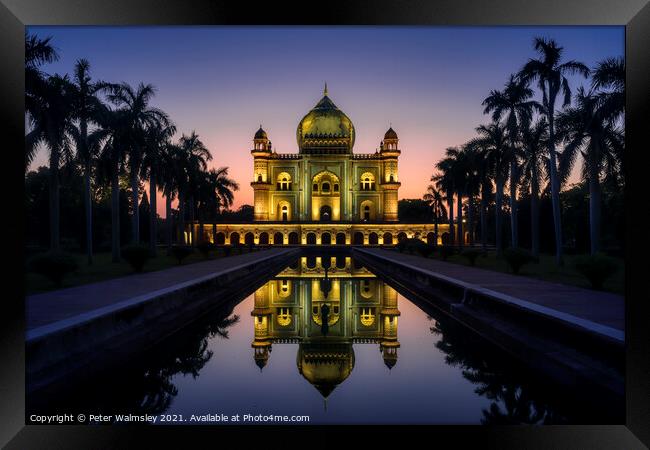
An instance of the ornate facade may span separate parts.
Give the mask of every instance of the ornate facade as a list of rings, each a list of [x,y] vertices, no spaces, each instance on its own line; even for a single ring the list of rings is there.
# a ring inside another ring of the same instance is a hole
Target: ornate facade
[[[439,224],[437,237],[432,223],[407,224],[398,221],[398,191],[400,187],[398,163],[401,152],[397,133],[391,127],[387,130],[376,151],[372,153],[354,153],[355,129],[351,120],[330,100],[326,84],[322,99],[299,122],[296,133],[298,153],[276,153],[268,134],[261,126],[254,135],[252,148],[253,168],[251,185],[254,191],[254,223],[220,223],[214,230],[208,223],[203,227],[204,238],[217,244],[300,245],[392,245],[404,238],[419,238],[430,243],[444,243],[449,228],[448,224]],[[199,233],[198,224],[194,224],[194,237]],[[186,233],[186,240],[191,241],[191,233]]]
[[[300,121],[296,134],[299,150],[297,154],[276,153],[267,134],[261,127],[254,136],[252,153],[254,161],[252,186],[254,190],[254,221],[259,222],[394,222],[398,220],[397,209],[398,191],[400,184],[398,177],[399,140],[392,127],[386,132],[378,150],[373,153],[353,153],[355,130],[351,120],[330,100],[326,88],[322,99]]]

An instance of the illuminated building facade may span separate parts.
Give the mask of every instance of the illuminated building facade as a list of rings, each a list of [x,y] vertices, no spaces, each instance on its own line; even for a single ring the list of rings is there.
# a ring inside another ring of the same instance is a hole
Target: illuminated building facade
[[[355,129],[350,119],[331,101],[325,88],[323,98],[300,121],[296,134],[299,152],[290,154],[276,153],[266,132],[260,127],[254,137],[254,147],[251,151],[254,161],[252,186],[254,190],[254,221],[259,222],[277,221],[324,222],[394,222],[398,220],[397,209],[398,191],[400,184],[398,177],[399,140],[392,127],[386,132],[378,150],[373,153],[356,154],[352,151],[355,139]]]
[[[298,344],[296,370],[326,398],[341,383],[349,376],[354,367],[354,345],[377,345],[386,366],[390,369],[397,363],[397,352],[400,345],[397,334],[397,324],[399,314],[397,292],[364,268],[355,266],[349,257],[326,257],[303,257],[293,266],[288,268],[256,291],[254,295],[254,308],[251,313],[254,318],[253,356],[257,366],[263,369],[269,362],[273,345]],[[329,267],[326,273],[323,266]]]
[[[254,135],[252,148],[253,166],[251,185],[254,191],[254,223],[217,224],[216,230],[206,223],[204,230],[205,238],[217,244],[301,245],[393,245],[403,238],[419,238],[429,243],[444,243],[448,235],[448,224],[439,224],[437,237],[432,223],[406,224],[398,221],[398,191],[400,187],[398,164],[401,153],[398,136],[392,127],[387,130],[374,153],[354,153],[355,129],[351,120],[330,100],[326,84],[323,97],[299,122],[296,133],[298,153],[277,153],[267,133],[261,126]],[[199,230],[195,223],[195,236]]]

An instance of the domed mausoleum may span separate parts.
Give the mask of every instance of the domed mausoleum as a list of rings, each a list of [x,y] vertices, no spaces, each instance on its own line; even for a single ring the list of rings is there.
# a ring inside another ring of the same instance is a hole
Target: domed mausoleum
[[[387,138],[380,142],[374,153],[353,153],[356,132],[352,120],[331,100],[326,85],[322,97],[315,105],[299,122],[296,133],[298,154],[281,154],[273,151],[267,132],[260,127],[254,137],[254,178],[252,184],[254,191],[254,220],[262,222],[272,221],[367,222],[397,222],[397,201],[400,184],[398,177],[398,160],[400,153],[397,134],[391,128],[386,134]]]
[[[253,223],[221,223],[215,225],[194,223],[185,234],[185,242],[190,243],[207,240],[219,245],[394,245],[401,239],[418,238],[428,243],[444,244],[449,237],[449,225],[445,223],[400,223],[398,219],[398,194],[401,186],[398,165],[401,154],[398,135],[391,125],[382,137],[378,136],[376,148],[364,153],[354,151],[356,130],[351,118],[334,103],[325,84],[322,96],[298,123],[296,130],[297,152],[281,153],[271,143],[272,133],[260,126],[254,134],[251,152],[253,159],[251,186],[254,192]]]

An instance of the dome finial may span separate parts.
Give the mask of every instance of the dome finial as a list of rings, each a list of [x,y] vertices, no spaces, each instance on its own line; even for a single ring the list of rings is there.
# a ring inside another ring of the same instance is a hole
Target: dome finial
[[[324,91],[323,95],[325,96],[329,95],[328,94],[327,82],[325,81],[324,87]]]

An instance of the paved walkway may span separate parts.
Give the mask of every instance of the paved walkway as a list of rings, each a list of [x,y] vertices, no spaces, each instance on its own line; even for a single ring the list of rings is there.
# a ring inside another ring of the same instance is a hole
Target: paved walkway
[[[26,326],[28,330],[114,304],[154,291],[167,288],[217,273],[235,269],[239,267],[277,256],[291,250],[286,249],[273,249],[250,253],[185,265],[163,270],[117,278],[101,282],[32,295],[26,298]],[[279,272],[284,267],[278,267]]]
[[[518,299],[521,307],[528,302],[539,306],[540,313],[547,309],[555,311],[619,330],[625,331],[625,303],[622,295],[592,290],[520,276],[455,264],[387,250],[375,249],[357,249],[364,252],[402,264],[415,266],[419,269],[431,272],[485,289],[512,297],[516,304]]]

